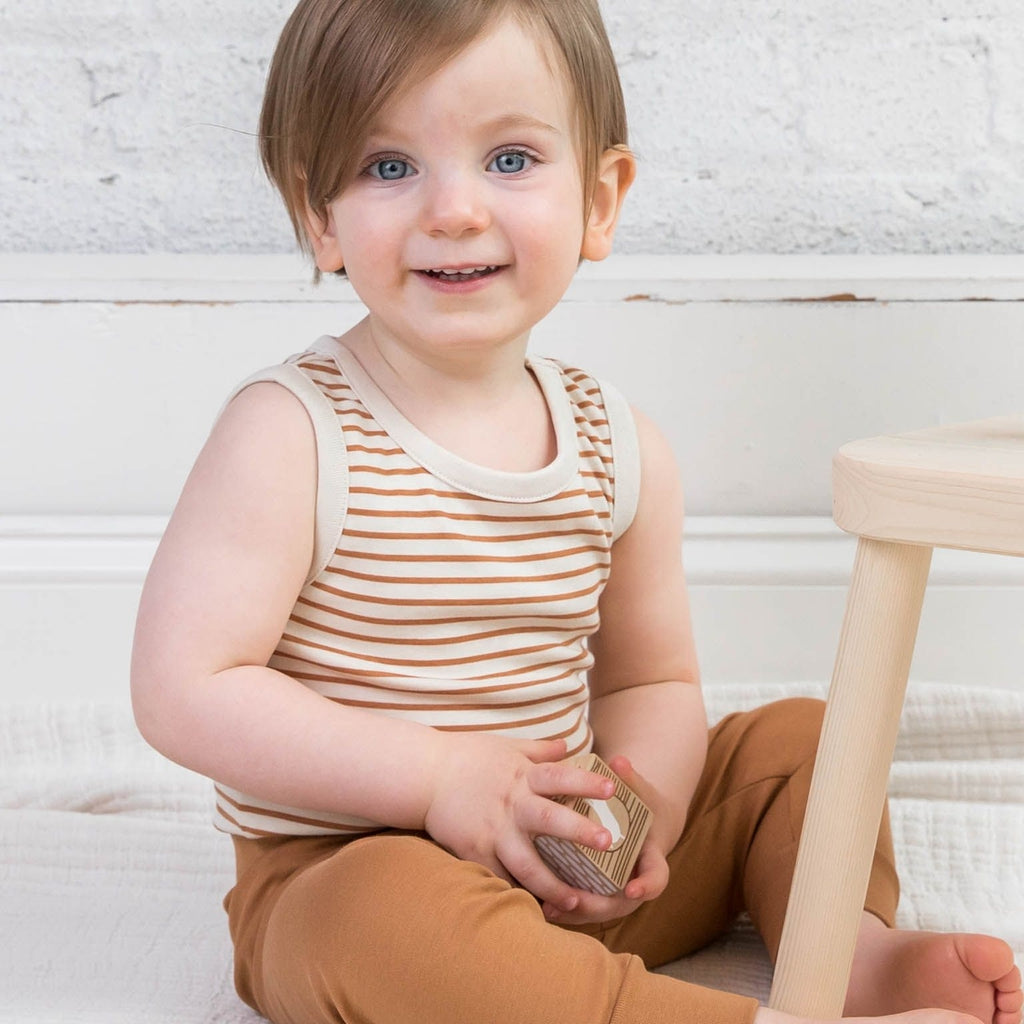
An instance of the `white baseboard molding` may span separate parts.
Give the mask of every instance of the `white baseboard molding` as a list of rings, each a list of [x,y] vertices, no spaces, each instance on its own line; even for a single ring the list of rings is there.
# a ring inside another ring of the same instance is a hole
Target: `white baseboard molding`
[[[36,699],[126,699],[132,627],[140,589],[166,520],[158,516],[9,516],[0,518],[0,649],[4,654],[0,688],[0,703]],[[707,686],[739,682],[828,681],[839,632],[856,543],[827,520],[815,517],[694,517],[689,521],[685,551],[699,654]],[[1006,688],[1024,684],[1024,560],[952,551],[936,551],[911,678]]]

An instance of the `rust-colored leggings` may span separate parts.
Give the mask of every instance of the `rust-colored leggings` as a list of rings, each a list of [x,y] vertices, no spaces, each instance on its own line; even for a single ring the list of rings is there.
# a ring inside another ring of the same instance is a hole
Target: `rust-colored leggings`
[[[457,859],[422,835],[388,832],[347,841],[335,837],[235,839],[239,881],[225,899],[235,951],[235,981],[241,998],[277,1024],[412,1024],[642,1024],[749,1024],[758,1005],[754,1000],[695,986],[647,970],[700,948],[727,930],[740,910],[747,910],[774,958],[779,943],[823,707],[820,702],[798,698],[728,717],[711,730],[707,764],[682,838],[670,855],[671,878],[667,891],[626,918],[600,927],[567,928],[548,923],[530,893],[510,886],[479,865]],[[887,816],[877,848],[865,907],[892,927],[898,892]]]

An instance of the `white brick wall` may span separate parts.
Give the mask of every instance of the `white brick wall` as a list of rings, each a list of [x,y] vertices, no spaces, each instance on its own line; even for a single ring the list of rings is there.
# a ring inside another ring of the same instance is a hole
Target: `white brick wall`
[[[1024,2],[1010,0],[602,0],[626,87],[642,177],[627,209],[619,247],[625,252],[1015,252],[1024,245]],[[252,137],[266,63],[292,0],[0,0],[0,250],[56,252],[271,252],[291,249],[290,227],[258,169]]]

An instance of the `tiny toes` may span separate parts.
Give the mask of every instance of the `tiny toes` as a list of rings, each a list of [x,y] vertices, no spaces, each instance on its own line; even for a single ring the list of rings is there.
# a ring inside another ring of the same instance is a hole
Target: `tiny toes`
[[[1013,963],[1013,950],[1003,941],[990,936],[971,934],[963,934],[955,936],[954,943],[961,961],[977,979],[993,983],[998,988],[1008,987],[1003,984],[1016,973],[1017,979],[1014,988],[1019,984],[1019,972]]]
[[[1014,991],[997,991],[995,999],[995,1003],[998,1010],[1007,1013],[1015,1013],[1020,1011],[1024,1005],[1024,992],[1018,990]]]
[[[1002,977],[994,982],[996,989],[1001,992],[1019,992],[1021,988],[1021,972],[1019,968],[1014,966],[1012,970]]]

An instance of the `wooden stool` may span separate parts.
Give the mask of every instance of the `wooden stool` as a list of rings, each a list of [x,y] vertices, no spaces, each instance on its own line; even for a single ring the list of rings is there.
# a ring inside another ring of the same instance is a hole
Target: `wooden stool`
[[[834,520],[841,528],[858,536],[858,547],[769,1006],[798,1016],[841,1017],[886,789],[933,547],[957,548],[1024,556],[1024,416],[1010,416],[854,442],[840,449],[833,463]]]

